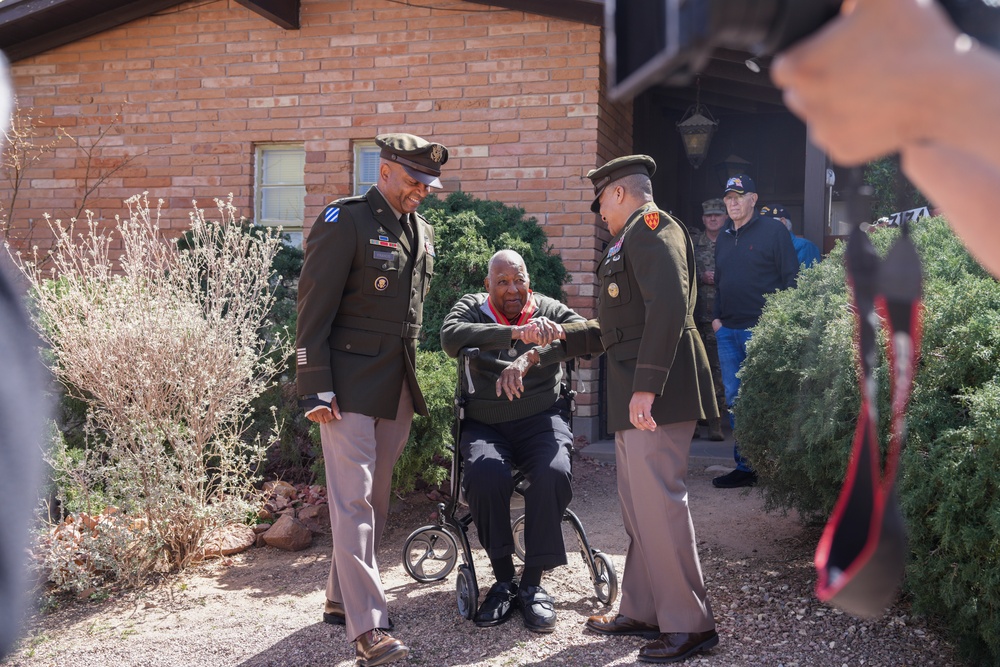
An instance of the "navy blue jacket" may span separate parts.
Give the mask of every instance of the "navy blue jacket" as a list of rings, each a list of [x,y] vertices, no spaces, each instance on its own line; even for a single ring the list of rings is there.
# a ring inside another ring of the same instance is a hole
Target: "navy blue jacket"
[[[774,218],[756,216],[738,230],[729,222],[716,241],[715,270],[716,295],[714,317],[722,321],[723,326],[734,329],[746,329],[756,325],[764,305],[766,295],[795,285],[799,264],[791,237],[782,223]]]

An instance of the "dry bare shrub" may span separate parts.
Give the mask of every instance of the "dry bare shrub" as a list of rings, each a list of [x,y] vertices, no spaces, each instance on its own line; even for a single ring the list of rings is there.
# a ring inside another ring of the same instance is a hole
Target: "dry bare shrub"
[[[280,246],[277,234],[247,234],[231,201],[216,200],[220,222],[211,222],[197,206],[191,214],[190,238],[184,250],[159,233],[159,207],[151,211],[146,193],[127,200],[128,218],[116,217],[115,230],[105,233],[88,210],[85,232],[74,236],[60,220],[49,221],[57,240],[42,269],[37,259],[18,261],[32,286],[35,324],[51,346],[49,366],[64,388],[88,404],[88,450],[73,457],[57,451],[51,457],[62,496],[73,498],[72,509],[91,515],[100,515],[108,504],[116,506],[129,525],[142,517],[153,539],[142,539],[169,569],[181,569],[197,556],[203,536],[219,525],[244,519],[257,503],[253,483],[267,443],[246,444],[242,437],[250,402],[272,384],[289,349],[288,336],[266,340],[260,334],[273,300],[272,260]],[[54,552],[60,562],[103,562],[108,554],[87,554],[82,558]],[[129,557],[146,569],[156,562],[144,551]],[[99,551],[101,535],[74,542]],[[113,549],[123,552],[116,536]]]

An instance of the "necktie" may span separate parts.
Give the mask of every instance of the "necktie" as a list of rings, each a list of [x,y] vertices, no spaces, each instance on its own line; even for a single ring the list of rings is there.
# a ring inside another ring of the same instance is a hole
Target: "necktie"
[[[407,244],[412,251],[414,248],[414,233],[413,228],[409,220],[409,216],[406,214],[402,214],[399,220],[405,237],[407,241]]]

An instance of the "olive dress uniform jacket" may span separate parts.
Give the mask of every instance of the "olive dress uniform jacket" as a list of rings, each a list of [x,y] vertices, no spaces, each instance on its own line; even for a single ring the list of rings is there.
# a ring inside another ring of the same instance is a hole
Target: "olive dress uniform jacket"
[[[434,251],[433,227],[417,213],[408,215],[415,232],[412,243],[382,194],[373,186],[365,195],[336,200],[320,214],[309,233],[298,292],[297,349],[297,387],[300,395],[312,395],[327,391],[336,392],[339,409],[376,418],[395,419],[401,391],[401,379],[407,380],[417,414],[426,415],[428,411],[415,374],[416,347],[422,321],[423,302],[433,273]]]
[[[708,358],[693,318],[696,301],[696,270],[692,243],[685,226],[651,202],[635,211],[606,250],[597,269],[600,286],[598,313],[601,340],[607,355],[608,383],[608,428],[610,432],[634,428],[629,419],[629,405],[633,392],[642,391],[656,393],[651,414],[658,425],[718,417]]]

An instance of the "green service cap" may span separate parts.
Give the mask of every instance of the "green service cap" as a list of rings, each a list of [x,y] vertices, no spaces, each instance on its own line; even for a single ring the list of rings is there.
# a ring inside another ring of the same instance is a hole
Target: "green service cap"
[[[642,174],[650,177],[655,173],[656,167],[655,161],[649,155],[630,155],[613,159],[601,167],[590,171],[586,177],[592,181],[594,186],[595,197],[590,209],[596,213],[600,212],[599,198],[604,189],[611,183],[625,176],[636,174]]]
[[[441,167],[448,160],[448,149],[442,144],[430,142],[415,135],[403,133],[381,134],[376,137],[376,144],[381,148],[380,157],[401,165],[411,177],[431,187],[439,188],[443,187],[439,179]]]

